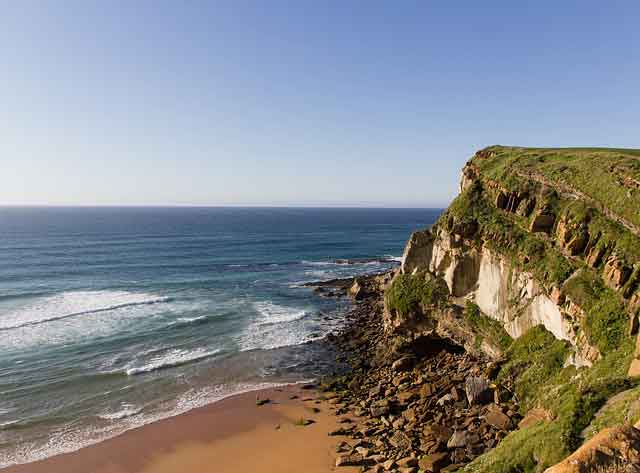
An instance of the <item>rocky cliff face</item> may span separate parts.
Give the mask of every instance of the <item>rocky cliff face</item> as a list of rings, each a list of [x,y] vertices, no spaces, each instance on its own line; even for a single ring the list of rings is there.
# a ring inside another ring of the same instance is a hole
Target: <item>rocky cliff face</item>
[[[385,291],[383,326],[389,338],[407,344],[426,336],[447,338],[471,352],[496,361],[492,379],[498,391],[510,394],[520,404],[520,415],[532,420],[507,436],[492,450],[474,459],[463,472],[541,472],[558,462],[557,471],[564,471],[561,460],[583,445],[587,452],[600,441],[585,442],[586,433],[627,423],[620,431],[629,431],[637,447],[639,410],[630,406],[640,404],[640,338],[638,334],[640,301],[640,150],[607,149],[538,149],[495,146],[477,152],[463,168],[459,195],[432,228],[414,233],[405,247],[402,265]],[[580,454],[589,460],[574,471],[590,471],[598,465],[630,462],[629,457],[612,449],[597,458]],[[546,413],[542,420],[531,414],[539,411]]]
[[[626,335],[635,333],[640,302],[640,241],[636,223],[640,209],[640,191],[628,182],[634,183],[640,169],[640,157],[612,151],[536,150],[517,148],[492,147],[478,152],[464,167],[460,184],[460,195],[432,229],[414,233],[406,246],[402,266],[404,275],[425,271],[443,278],[455,300],[467,299],[475,302],[484,314],[501,322],[510,337],[518,338],[530,328],[541,324],[557,338],[568,341],[574,348],[570,363],[589,366]],[[623,200],[603,199],[600,189],[595,190],[583,181],[597,178],[614,190],[612,194],[625,196]],[[604,313],[599,300],[604,297],[611,299],[618,314]],[[598,322],[604,323],[611,332],[609,339],[593,332]],[[609,165],[603,176],[592,171],[594,167]]]

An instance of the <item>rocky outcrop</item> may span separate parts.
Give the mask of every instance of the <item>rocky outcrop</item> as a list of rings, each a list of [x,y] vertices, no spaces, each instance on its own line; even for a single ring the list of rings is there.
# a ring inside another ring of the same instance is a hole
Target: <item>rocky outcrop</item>
[[[497,161],[502,150],[489,148],[479,152],[463,168],[460,184],[461,199],[473,201],[464,208],[454,202],[432,229],[414,233],[406,246],[401,269],[406,275],[425,270],[444,279],[453,298],[462,304],[462,299],[472,299],[486,315],[501,322],[510,337],[518,338],[530,328],[541,324],[559,339],[568,341],[576,350],[571,362],[579,366],[590,365],[602,355],[584,330],[588,312],[585,299],[566,292],[563,288],[571,278],[553,273],[553,260],[547,269],[541,265],[537,272],[527,269],[532,258],[545,259],[544,248],[550,243],[559,250],[557,259],[566,259],[565,267],[577,270],[582,263],[592,268],[605,284],[622,298],[630,318],[630,327],[640,308],[640,262],[629,259],[640,246],[640,239],[633,233],[634,225],[614,210],[604,211],[604,204],[594,205],[594,199],[578,189],[569,190],[565,182],[557,184],[528,167],[526,171],[514,171],[510,179],[502,180],[484,175],[482,170]],[[513,248],[521,243],[523,232],[529,235],[530,242],[518,251]],[[537,256],[528,252],[529,246],[543,254]],[[618,215],[603,226],[611,213]],[[512,227],[497,222],[501,219]]]
[[[595,412],[620,391],[635,387],[633,378],[640,377],[640,338],[633,354],[630,337],[640,337],[640,193],[637,163],[640,152],[593,150],[541,150],[495,146],[479,151],[463,168],[459,195],[431,229],[414,232],[406,246],[400,270],[366,290],[359,280],[349,291],[361,305],[377,290],[387,288],[383,303],[374,306],[381,318],[364,323],[362,330],[381,329],[376,342],[367,345],[367,354],[358,361],[359,374],[349,381],[349,388],[361,393],[351,400],[355,415],[368,418],[357,437],[375,439],[366,449],[381,449],[373,471],[456,471],[467,463],[464,472],[527,471],[585,472],[620,463],[630,472],[638,462],[638,431],[628,425],[604,431],[580,447],[583,426],[612,426],[607,415],[590,425]],[[568,459],[550,468],[561,457],[575,451]],[[594,160],[608,164],[594,168]],[[363,453],[352,449],[347,455]]]
[[[401,265],[402,272],[407,273],[411,273],[418,268],[423,268],[429,265],[432,257],[433,239],[431,232],[425,230],[414,232],[411,236],[405,248]]]
[[[627,425],[614,428],[605,429],[588,441],[570,456],[563,461],[547,469],[544,473],[580,473],[604,471],[606,467],[617,464],[631,465],[631,469],[619,470],[623,471],[636,472],[640,471],[640,431],[632,426]]]
[[[577,348],[573,363],[579,366],[589,365],[599,357],[598,349],[589,345],[586,339],[577,332],[576,318],[583,313],[576,304],[562,296],[559,288],[555,288],[555,295],[549,293],[530,273],[517,270],[509,260],[498,252],[487,247],[464,243],[454,235],[442,229],[436,237],[420,236],[425,241],[429,241],[428,253],[432,256],[427,266],[411,266],[412,270],[426,268],[444,279],[452,295],[459,298],[465,297],[473,300],[483,313],[501,322],[509,335],[516,339],[532,327],[542,324],[559,339],[568,341]],[[410,253],[413,261],[419,260],[413,248]],[[450,328],[452,324],[445,324]]]

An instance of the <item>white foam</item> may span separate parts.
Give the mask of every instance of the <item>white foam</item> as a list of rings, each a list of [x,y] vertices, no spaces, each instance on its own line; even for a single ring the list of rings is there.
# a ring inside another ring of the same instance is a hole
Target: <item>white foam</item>
[[[188,324],[190,323],[202,321],[207,319],[208,318],[207,314],[202,316],[192,317],[179,317],[174,321],[169,324],[169,325],[182,324]]]
[[[385,258],[389,260],[390,261],[398,262],[401,263],[403,258],[402,256],[385,255]]]
[[[335,265],[337,264],[333,262],[323,261],[315,261],[303,260],[300,262],[304,265],[313,266],[328,266]]]
[[[317,338],[318,332],[322,336],[326,335],[327,328],[318,326],[311,317],[307,317],[313,313],[306,308],[286,306],[267,301],[259,301],[252,304],[258,315],[249,325],[245,327],[238,340],[241,350],[246,351],[256,349],[272,349],[282,347],[299,345],[307,342],[312,338]]]
[[[56,296],[41,298],[24,307],[15,310],[10,313],[0,311],[0,320],[5,328],[0,328],[0,351],[5,352],[13,351],[18,354],[31,347],[36,347],[73,343],[130,331],[137,331],[142,323],[148,328],[153,325],[166,326],[168,316],[175,320],[180,317],[202,309],[202,303],[186,300],[177,300],[150,293],[137,293],[122,291],[87,291],[60,294]],[[164,315],[156,320],[156,315]]]
[[[260,301],[253,304],[255,310],[260,314],[261,318],[258,322],[259,325],[274,324],[292,322],[300,319],[308,315],[308,311],[304,309],[282,306],[269,301]]]
[[[18,419],[14,420],[12,420],[0,423],[0,429],[4,429],[4,428],[12,426],[19,423],[21,421]]]
[[[99,443],[122,434],[129,430],[153,423],[168,418],[185,413],[189,411],[227,398],[236,395],[259,390],[275,388],[292,384],[302,384],[314,381],[310,379],[291,383],[243,383],[231,386],[220,386],[188,391],[178,398],[176,402],[162,411],[149,414],[140,413],[118,419],[107,427],[82,429],[72,428],[58,430],[51,435],[44,444],[36,444],[28,441],[13,447],[9,451],[3,451],[0,446],[0,468],[37,461],[61,454],[73,452],[85,447]]]
[[[130,367],[126,368],[126,374],[130,376],[154,371],[166,368],[175,367],[212,356],[221,351],[218,349],[208,351],[203,348],[199,348],[194,350],[173,349],[161,355],[156,356],[143,365]]]
[[[142,408],[132,404],[122,403],[122,409],[111,413],[107,413],[99,414],[98,417],[105,420],[118,420],[123,419],[134,416],[142,412]]]
[[[72,291],[38,299],[29,305],[0,316],[0,330],[6,330],[20,328],[82,315],[112,310],[130,306],[154,304],[168,301],[168,298],[146,293],[134,293],[123,291]]]

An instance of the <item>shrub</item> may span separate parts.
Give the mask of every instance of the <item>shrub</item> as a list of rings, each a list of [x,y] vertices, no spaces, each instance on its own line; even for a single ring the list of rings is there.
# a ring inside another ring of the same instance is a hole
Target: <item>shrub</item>
[[[419,273],[414,275],[402,274],[397,276],[385,294],[386,305],[389,309],[397,312],[402,315],[408,315],[414,313],[421,312],[430,307],[444,307],[448,305],[448,300],[449,292],[446,283],[440,278],[436,278],[426,273]]]
[[[483,314],[475,303],[467,301],[463,315],[465,320],[473,329],[477,335],[477,341],[481,342],[482,339],[488,339],[498,346],[500,349],[505,350],[511,345],[512,339],[499,321],[493,319]]]

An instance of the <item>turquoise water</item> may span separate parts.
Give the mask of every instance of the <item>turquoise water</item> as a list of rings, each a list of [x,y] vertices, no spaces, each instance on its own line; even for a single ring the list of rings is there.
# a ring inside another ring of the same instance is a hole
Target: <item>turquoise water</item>
[[[302,283],[380,271],[395,266],[410,232],[432,223],[441,211],[412,209],[125,208],[1,208],[0,213],[0,467],[35,460],[100,441],[137,426],[206,404],[228,395],[273,384],[305,380],[331,371],[334,354],[320,339],[340,326],[349,302],[318,297]]]

